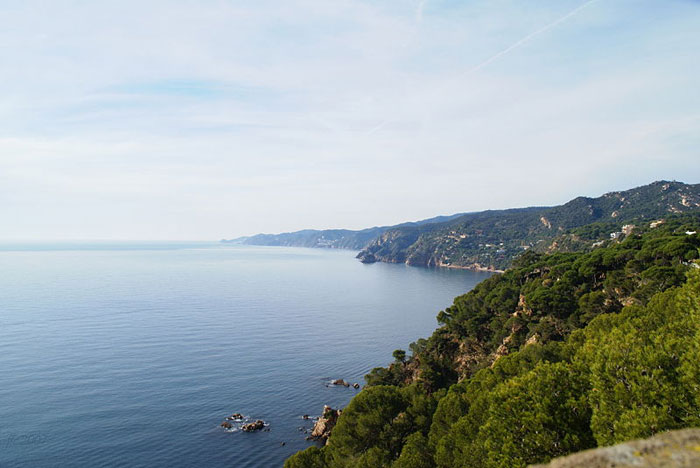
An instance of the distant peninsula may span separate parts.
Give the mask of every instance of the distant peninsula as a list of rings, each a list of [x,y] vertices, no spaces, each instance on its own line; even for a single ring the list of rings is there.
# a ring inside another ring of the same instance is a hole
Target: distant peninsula
[[[281,246],[315,248],[330,248],[360,250],[387,231],[404,227],[412,227],[433,224],[440,224],[447,223],[466,214],[460,213],[448,216],[439,216],[414,222],[407,222],[397,225],[367,228],[360,230],[336,229],[316,230],[310,229],[278,234],[260,234],[232,239],[223,239],[221,243],[228,243],[267,246]]]

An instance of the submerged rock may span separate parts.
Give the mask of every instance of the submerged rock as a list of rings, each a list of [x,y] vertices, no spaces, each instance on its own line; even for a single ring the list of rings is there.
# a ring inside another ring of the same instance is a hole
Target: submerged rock
[[[233,421],[239,421],[244,419],[244,416],[241,414],[239,413],[235,413],[225,418],[226,420]]]
[[[244,424],[240,429],[246,432],[252,432],[261,430],[265,428],[265,422],[262,420],[257,420],[255,421],[250,423]]]
[[[347,387],[348,387],[351,385],[343,379],[337,379],[330,382],[334,385],[341,385]]]
[[[662,433],[647,439],[632,441],[609,447],[605,447],[581,452],[552,460],[549,464],[533,465],[529,468],[654,468],[692,468],[700,466],[700,429],[687,429]]]
[[[354,383],[353,386],[354,389],[359,389],[360,387],[361,386],[357,383]]]
[[[225,429],[230,429],[234,426],[229,422],[225,421],[220,424],[220,427],[223,427]]]
[[[320,440],[326,443],[342,411],[334,409],[327,405],[324,406],[323,414],[314,425],[313,429],[309,438],[306,439]]]

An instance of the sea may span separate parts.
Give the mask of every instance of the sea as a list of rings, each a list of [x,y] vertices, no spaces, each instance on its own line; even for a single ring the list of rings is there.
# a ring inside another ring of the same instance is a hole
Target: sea
[[[315,443],[305,440],[313,423],[302,416],[320,416],[324,405],[342,408],[361,390],[329,384],[334,378],[364,385],[363,376],[374,367],[388,365],[392,351],[433,333],[437,313],[491,274],[451,269],[431,269],[381,263],[366,265],[356,260],[354,251],[233,245],[210,242],[66,242],[60,243],[0,243],[0,467],[181,467],[202,466],[281,467],[286,457]],[[264,430],[252,433],[219,426],[232,413],[267,422]]]

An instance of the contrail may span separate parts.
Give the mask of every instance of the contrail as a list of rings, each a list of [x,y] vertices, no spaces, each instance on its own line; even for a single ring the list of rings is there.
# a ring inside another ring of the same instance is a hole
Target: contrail
[[[369,130],[369,131],[364,135],[369,136],[376,132],[380,130],[386,125],[392,122],[394,120],[385,120],[380,123]]]
[[[541,28],[531,33],[504,49],[470,69],[463,73],[463,77],[475,72],[483,68],[506,54],[528,42],[533,38],[547,31],[572,17],[590,5],[601,0],[589,0],[575,8],[563,16]]]
[[[422,22],[423,18],[423,12],[428,0],[420,0],[417,7],[415,16],[418,23]]]
[[[530,41],[535,37],[553,28],[569,19],[584,9],[591,5],[601,0],[588,0],[556,20],[529,34],[514,43],[506,48],[500,51],[473,67],[462,73],[459,77],[465,77],[478,71]],[[366,134],[367,137],[380,130],[385,126],[394,120],[385,120],[369,130]],[[419,8],[423,6],[424,2],[420,3]],[[422,13],[422,9],[418,10]]]

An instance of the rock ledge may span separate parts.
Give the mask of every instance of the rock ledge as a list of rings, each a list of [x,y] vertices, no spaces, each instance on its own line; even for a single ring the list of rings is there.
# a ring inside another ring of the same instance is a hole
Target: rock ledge
[[[686,429],[662,433],[647,439],[632,441],[609,447],[594,449],[554,459],[549,464],[531,465],[530,468],[654,468],[691,468],[700,467],[700,429]]]

